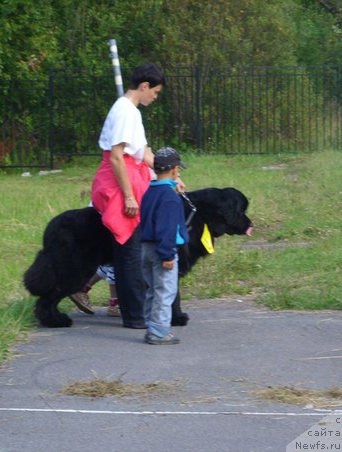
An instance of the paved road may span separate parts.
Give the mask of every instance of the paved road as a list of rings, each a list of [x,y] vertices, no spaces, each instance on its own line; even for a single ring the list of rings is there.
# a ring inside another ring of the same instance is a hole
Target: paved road
[[[342,312],[301,313],[297,312],[272,312],[251,302],[232,299],[191,302],[186,306],[191,318],[189,326],[175,329],[181,340],[180,345],[165,347],[147,345],[143,341],[144,331],[121,328],[120,320],[106,317],[104,309],[99,309],[95,316],[87,316],[77,312],[73,313],[74,325],[71,329],[40,329],[25,343],[17,347],[18,356],[0,369],[0,452],[94,452],[120,451],[135,452],[211,452],[215,451],[244,452],[285,451],[288,444],[330,412],[311,407],[274,403],[259,400],[249,391],[270,386],[290,386],[321,389],[342,386]],[[124,383],[139,384],[159,381],[170,383],[170,389],[144,397],[139,396],[94,398],[64,395],[60,393],[63,386],[77,380],[88,381],[95,378],[120,378]],[[342,413],[342,406],[334,408],[336,414]]]

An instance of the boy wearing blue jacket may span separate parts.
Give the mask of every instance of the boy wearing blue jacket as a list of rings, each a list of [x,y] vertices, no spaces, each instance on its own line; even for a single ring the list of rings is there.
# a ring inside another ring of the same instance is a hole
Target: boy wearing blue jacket
[[[186,168],[185,164],[181,161],[177,151],[170,147],[165,147],[157,151],[154,157],[154,170],[157,175],[157,180],[152,182],[143,197],[141,207],[142,270],[144,279],[148,287],[146,295],[144,308],[147,331],[144,342],[155,345],[169,345],[179,343],[179,339],[175,337],[170,331],[172,312],[171,306],[176,296],[178,287],[178,261],[177,246],[183,245],[188,242],[188,235],[184,215],[184,210],[182,201],[175,190],[177,184],[175,180],[179,175],[180,168]]]

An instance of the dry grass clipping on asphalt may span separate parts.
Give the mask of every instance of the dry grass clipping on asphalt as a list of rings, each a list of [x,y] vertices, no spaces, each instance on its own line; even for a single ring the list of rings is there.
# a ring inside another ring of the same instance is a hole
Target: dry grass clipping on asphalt
[[[269,387],[265,389],[255,390],[249,392],[262,399],[278,403],[282,403],[302,405],[310,405],[318,408],[337,407],[342,406],[342,388],[333,388],[324,390],[302,389],[284,386],[285,387]]]
[[[67,385],[62,388],[61,393],[68,395],[74,395],[88,397],[104,397],[108,396],[127,397],[133,396],[136,397],[144,397],[155,394],[161,394],[168,395],[173,394],[180,384],[180,382],[163,382],[159,381],[148,383],[138,384],[124,383],[120,378],[112,380],[97,378],[89,381],[77,381]]]

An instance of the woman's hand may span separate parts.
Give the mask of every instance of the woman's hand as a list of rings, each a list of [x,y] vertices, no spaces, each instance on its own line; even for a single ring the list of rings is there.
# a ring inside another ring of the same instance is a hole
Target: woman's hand
[[[177,192],[182,193],[184,193],[186,188],[186,186],[179,176],[177,176],[176,180],[177,184],[176,188]]]
[[[134,196],[128,196],[127,198],[126,196],[124,200],[125,204],[125,208],[124,212],[127,216],[132,217],[136,216],[137,215],[139,211],[139,207],[137,202]]]

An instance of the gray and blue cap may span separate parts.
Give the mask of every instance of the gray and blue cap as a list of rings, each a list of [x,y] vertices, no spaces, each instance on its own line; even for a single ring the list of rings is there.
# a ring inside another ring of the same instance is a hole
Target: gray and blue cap
[[[157,172],[161,172],[169,170],[174,167],[179,166],[182,168],[187,168],[186,164],[181,160],[179,155],[177,151],[170,147],[163,147],[156,152],[154,158],[154,170]]]

